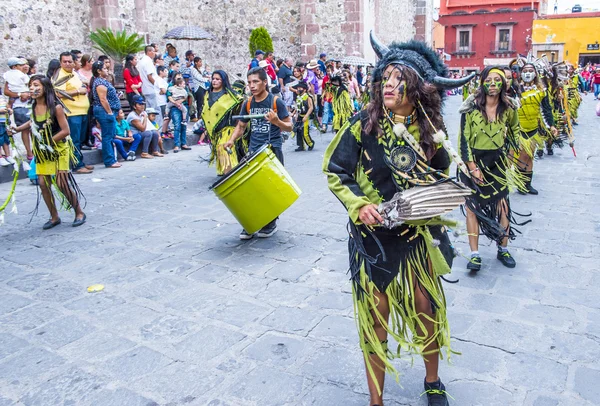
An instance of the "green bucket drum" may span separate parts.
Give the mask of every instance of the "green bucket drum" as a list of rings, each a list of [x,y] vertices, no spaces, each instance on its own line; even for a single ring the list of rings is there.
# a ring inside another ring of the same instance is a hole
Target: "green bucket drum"
[[[246,231],[251,234],[256,232],[275,219],[296,201],[302,192],[267,144],[258,150],[246,157],[230,172],[213,184],[211,188],[215,194],[223,203]]]

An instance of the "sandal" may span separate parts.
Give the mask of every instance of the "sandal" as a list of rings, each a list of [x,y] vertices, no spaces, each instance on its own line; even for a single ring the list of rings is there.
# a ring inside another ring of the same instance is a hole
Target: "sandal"
[[[158,152],[154,152],[152,155],[156,157],[164,157],[164,155],[162,153]]]
[[[182,145],[184,146],[181,146],[181,150],[191,150],[192,148],[186,145]]]
[[[107,167],[110,168],[118,168],[122,167],[122,164],[121,164],[117,162],[112,165]]]
[[[153,156],[149,154],[144,152],[144,153],[141,154],[140,157],[146,159],[153,159]]]
[[[178,153],[180,151],[179,148],[180,147],[175,147],[173,150],[174,153]]]

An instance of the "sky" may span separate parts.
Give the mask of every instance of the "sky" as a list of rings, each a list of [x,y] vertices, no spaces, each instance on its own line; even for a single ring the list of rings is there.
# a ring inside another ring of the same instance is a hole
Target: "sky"
[[[600,0],[558,0],[558,9],[559,13],[570,12],[573,5],[577,4],[581,5],[584,9],[589,8],[596,9],[600,11]],[[555,0],[548,0],[548,13],[552,14],[553,12]],[[445,0],[433,0],[434,6],[435,7],[439,8],[439,2]]]

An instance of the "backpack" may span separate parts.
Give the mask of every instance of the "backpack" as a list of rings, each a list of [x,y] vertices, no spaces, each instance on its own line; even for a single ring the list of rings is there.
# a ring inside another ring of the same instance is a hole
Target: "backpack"
[[[246,111],[248,115],[250,114],[251,102],[253,101],[253,97],[252,95],[246,104]],[[273,98],[273,106],[272,110],[276,113],[277,113],[277,106],[276,102],[278,98],[279,97],[274,95]]]

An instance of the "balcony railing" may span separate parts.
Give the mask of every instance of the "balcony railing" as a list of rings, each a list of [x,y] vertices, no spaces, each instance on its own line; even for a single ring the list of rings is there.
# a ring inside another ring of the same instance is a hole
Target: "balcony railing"
[[[517,53],[516,49],[515,42],[513,41],[492,41],[490,44],[490,52],[493,54],[506,54]]]
[[[476,52],[477,46],[476,42],[472,42],[468,44],[460,43],[455,43],[457,42],[449,44],[450,46],[446,49],[446,53],[462,55],[460,54],[467,55],[473,54]]]

